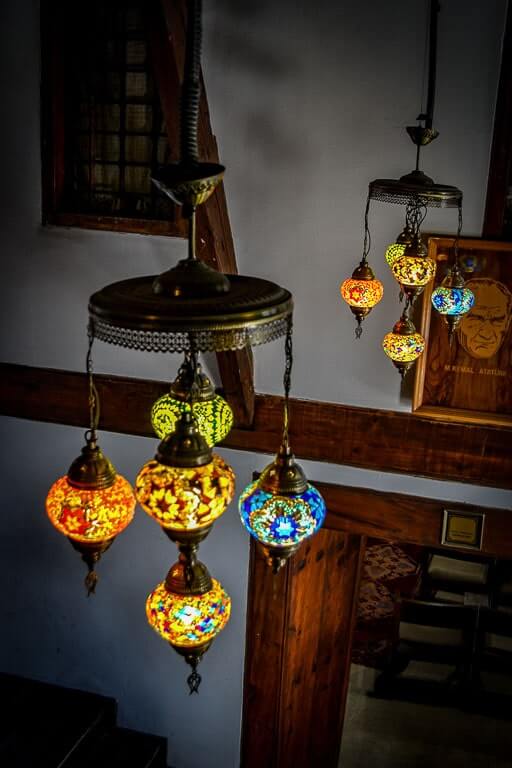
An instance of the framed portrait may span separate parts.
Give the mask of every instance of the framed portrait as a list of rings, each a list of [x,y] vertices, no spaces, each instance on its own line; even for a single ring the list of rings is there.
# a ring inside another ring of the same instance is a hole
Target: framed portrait
[[[453,257],[454,236],[428,236],[428,254],[438,263],[434,281],[425,288],[421,306],[421,332],[426,342],[425,352],[417,362],[413,398],[413,412],[436,418],[512,427],[512,243],[463,238],[459,240],[459,260],[467,285],[474,293],[475,301],[473,308],[460,321],[450,345],[447,327],[442,317],[431,307],[432,290],[440,284]]]

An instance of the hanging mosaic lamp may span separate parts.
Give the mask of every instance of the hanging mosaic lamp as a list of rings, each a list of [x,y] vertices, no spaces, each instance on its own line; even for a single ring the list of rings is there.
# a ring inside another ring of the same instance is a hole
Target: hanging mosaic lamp
[[[98,578],[94,567],[105,551],[110,547],[117,535],[127,527],[133,518],[136,502],[132,487],[125,478],[117,474],[112,464],[98,446],[96,429],[99,421],[99,400],[93,377],[92,350],[94,338],[89,327],[89,341],[86,362],[90,429],[85,435],[86,443],[80,454],[72,463],[66,475],[58,479],[51,487],[46,499],[46,509],[49,519],[56,529],[67,537],[74,548],[80,553],[88,571],[85,581],[88,596],[95,591]]]
[[[206,566],[196,559],[195,552],[182,550],[178,561],[171,567],[165,581],[157,585],[147,598],[146,605],[146,613],[149,625],[181,655],[193,670],[187,679],[191,693],[197,693],[202,678],[197,671],[198,664],[214,639],[226,625],[230,616],[231,600],[219,582],[211,578]]]
[[[257,480],[248,485],[242,493],[239,500],[239,510],[242,523],[250,534],[257,541],[274,573],[277,573],[289,557],[297,551],[303,541],[316,533],[323,523],[326,513],[325,503],[319,492],[308,482],[302,469],[297,463],[291,451],[289,441],[289,396],[291,384],[292,350],[292,331],[290,325],[286,338],[286,362],[284,378],[284,423],[283,436],[280,448],[274,461],[265,468]]]
[[[423,290],[426,284],[430,282],[435,275],[436,269],[436,262],[427,255],[427,250],[422,242],[420,232],[415,234],[411,243],[405,247],[403,255],[398,257],[392,264],[391,269],[393,275],[401,287],[401,289],[410,301],[414,300]]]
[[[383,339],[382,346],[385,353],[391,360],[400,373],[402,378],[423,352],[425,347],[425,341],[422,335],[417,332],[415,327],[411,320],[406,315],[406,309],[401,317],[394,326],[392,332],[388,333]]]
[[[175,380],[171,385],[169,393],[162,396],[154,404],[151,411],[151,420],[153,428],[158,437],[162,439],[174,431],[180,415],[185,411],[192,409],[200,432],[210,447],[220,442],[226,437],[233,425],[233,413],[229,405],[221,396],[217,394],[210,380],[202,370],[199,363],[194,374],[190,359],[187,355]],[[194,384],[194,396],[192,402],[189,402],[191,389]]]
[[[368,221],[370,201],[368,197],[365,210],[364,221],[364,238],[363,253],[361,261],[352,274],[351,278],[346,279],[340,286],[341,296],[349,306],[357,321],[355,336],[359,339],[362,333],[361,323],[383,296],[383,286],[380,280],[376,279],[374,273],[367,260],[371,241]]]
[[[448,327],[450,343],[452,341],[454,332],[464,315],[468,313],[474,305],[475,297],[472,291],[465,287],[465,281],[456,263],[455,267],[449,268],[446,276],[438,287],[432,293],[431,300],[433,307],[440,313]]]
[[[222,515],[233,498],[235,485],[234,471],[219,455],[213,454],[205,439],[199,432],[196,420],[190,410],[182,413],[177,423],[176,431],[167,436],[160,444],[155,458],[144,465],[138,474],[135,484],[136,496],[143,509],[159,524],[172,541],[179,542],[201,541],[208,535],[216,519]]]
[[[382,299],[383,293],[383,286],[380,280],[376,279],[373,271],[364,258],[352,274],[351,278],[346,279],[341,285],[340,290],[342,298],[346,301],[355,317],[357,322],[356,333],[358,339],[362,332],[361,324],[364,319],[370,312],[375,305]]]
[[[81,555],[88,568],[88,573],[85,580],[88,595],[94,592],[98,578],[95,569],[95,565],[105,551],[109,548],[116,536],[124,530],[132,520],[136,503],[133,491],[128,481],[116,473],[111,463],[98,446],[94,431],[86,433],[86,443],[80,455],[72,463],[66,475],[57,480],[52,486],[46,500],[46,508],[49,519],[58,531],[67,536],[73,546]]]
[[[288,558],[297,551],[303,541],[316,533],[324,521],[326,512],[325,502],[320,494],[306,479],[302,469],[296,462],[286,442],[281,447],[274,461],[264,469],[259,478],[248,486],[240,496],[239,505],[240,516],[247,531],[257,540],[274,572],[278,571]]]

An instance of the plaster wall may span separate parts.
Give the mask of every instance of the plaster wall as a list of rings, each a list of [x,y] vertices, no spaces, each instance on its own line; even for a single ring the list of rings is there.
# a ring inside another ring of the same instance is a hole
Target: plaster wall
[[[397,176],[413,167],[414,151],[402,129],[418,112],[423,79],[425,3],[394,0],[389,3],[282,2],[221,0],[205,4],[205,70],[213,124],[227,169],[226,188],[240,271],[273,279],[291,289],[296,299],[294,395],[392,409],[409,408],[400,398],[399,377],[379,350],[380,338],[397,318],[396,288],[382,260],[383,249],[401,229],[402,209],[376,204],[372,210],[373,261],[385,283],[386,297],[370,318],[360,343],[354,342],[352,316],[339,300],[338,285],[361,257],[362,219],[368,181],[376,176]],[[169,735],[170,761],[177,768],[228,768],[238,765],[248,556],[248,544],[232,505],[200,552],[233,597],[232,621],[204,660],[201,696],[189,698],[184,684],[185,666],[146,625],[143,608],[146,593],[163,577],[174,552],[142,511],[101,563],[98,595],[87,602],[81,591],[82,570],[76,554],[49,525],[42,510],[47,487],[64,472],[82,444],[80,430],[2,418],[0,424],[3,447],[0,547],[4,587],[1,598],[0,668],[117,696],[123,724]],[[2,263],[1,300],[1,360],[82,371],[86,348],[87,298],[97,287],[123,277],[160,271],[185,253],[185,243],[160,238],[41,227],[39,136],[39,8],[35,0],[5,0],[0,5],[0,73],[3,113],[0,136],[4,150],[0,221]],[[465,234],[480,233],[506,0],[445,0],[440,21],[438,98],[435,123],[442,136],[424,152],[424,169],[439,180],[464,189]],[[512,493],[311,463],[305,465],[310,478],[498,506],[510,506]],[[94,356],[96,370],[152,378],[172,378],[179,360],[116,349],[97,343]],[[121,473],[131,479],[154,449],[154,440],[105,434],[101,443]],[[255,350],[257,390],[281,392],[282,344]],[[239,491],[268,458],[223,450],[237,472]],[[452,211],[429,213],[429,230],[453,233],[456,222]]]

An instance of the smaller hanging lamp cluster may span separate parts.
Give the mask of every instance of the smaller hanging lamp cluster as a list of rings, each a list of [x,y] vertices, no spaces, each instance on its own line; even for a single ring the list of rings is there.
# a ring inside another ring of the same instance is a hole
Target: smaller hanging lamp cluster
[[[133,518],[136,503],[132,487],[125,478],[117,474],[110,460],[102,452],[97,443],[97,430],[99,415],[99,401],[93,379],[92,362],[92,350],[93,336],[90,332],[87,359],[87,368],[89,391],[89,410],[90,430],[85,434],[86,443],[80,454],[72,463],[67,473],[53,484],[46,498],[46,508],[49,519],[56,529],[67,537],[72,545],[80,554],[88,569],[85,581],[88,596],[95,591],[98,577],[94,568],[104,552],[110,547],[117,535],[127,527]]]
[[[289,438],[289,396],[291,387],[292,351],[292,328],[290,322],[286,338],[286,358],[284,380],[284,412],[282,441],[274,461],[265,468],[257,480],[248,485],[242,493],[239,500],[239,510],[242,523],[253,538],[257,541],[274,573],[278,572],[285,563],[299,548],[302,542],[317,532],[323,523],[326,513],[325,503],[319,492],[308,482],[302,469],[296,462],[290,447]]]
[[[437,0],[431,0],[428,34],[429,54],[427,108],[418,115],[418,124],[406,127],[407,133],[416,147],[416,168],[398,179],[377,179],[370,182],[365,212],[365,243],[362,263],[350,278],[342,284],[341,292],[358,321],[357,338],[361,333],[360,322],[382,297],[382,286],[368,267],[366,260],[370,238],[368,227],[368,217],[370,200],[406,205],[405,226],[394,242],[386,248],[385,257],[395,280],[400,284],[400,301],[406,296],[406,307],[399,320],[383,340],[383,348],[403,377],[426,347],[423,337],[417,332],[409,315],[413,303],[435,276],[437,263],[429,256],[421,236],[421,225],[426,215],[428,207],[457,208],[459,220],[456,243],[460,235],[462,224],[462,192],[454,186],[438,184],[420,169],[420,150],[437,138],[438,132],[433,126],[436,74],[438,6]],[[465,286],[456,257],[440,287],[434,290],[432,300],[434,308],[441,313],[448,327],[451,342],[454,330],[460,319],[473,305],[474,297]],[[358,284],[364,280],[368,286],[366,291]],[[374,291],[369,287],[379,283],[380,289]]]

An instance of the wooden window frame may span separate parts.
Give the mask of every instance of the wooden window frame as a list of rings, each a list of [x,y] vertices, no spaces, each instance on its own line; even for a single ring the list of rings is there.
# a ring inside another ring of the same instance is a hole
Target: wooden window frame
[[[63,29],[62,16],[58,0],[42,0],[41,7],[41,143],[42,167],[42,218],[43,224],[117,232],[146,234],[187,238],[187,227],[178,207],[174,207],[175,217],[169,221],[164,220],[66,211],[64,206],[65,154],[64,66],[62,56],[62,41],[69,30]],[[147,0],[147,22],[154,27],[164,24],[163,11],[158,0]],[[179,83],[174,93],[160,94],[161,99],[173,100],[173,135],[177,134],[179,94]],[[151,43],[150,51],[153,67],[155,62]],[[176,151],[174,143],[170,152]]]

